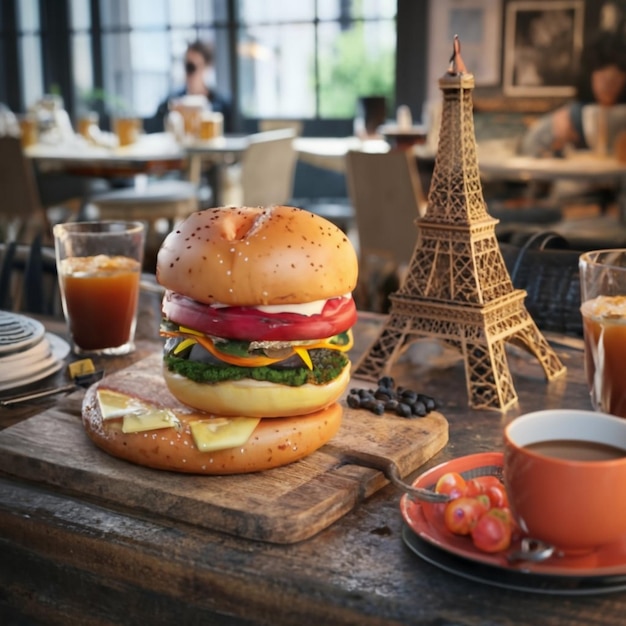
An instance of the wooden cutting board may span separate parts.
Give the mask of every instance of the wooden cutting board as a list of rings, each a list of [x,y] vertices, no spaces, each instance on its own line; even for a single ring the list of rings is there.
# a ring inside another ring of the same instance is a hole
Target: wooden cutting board
[[[405,419],[389,414],[378,416],[363,410],[350,409],[342,399],[344,415],[340,431],[331,441],[309,457],[287,466],[260,473],[230,476],[198,476],[166,472],[137,466],[110,456],[94,446],[84,433],[80,416],[83,393],[79,392],[69,396],[55,407],[0,432],[0,471],[55,488],[76,496],[129,509],[137,513],[181,521],[243,537],[277,543],[293,543],[310,537],[327,527],[387,483],[382,472],[344,462],[346,456],[356,452],[365,452],[382,456],[396,462],[402,476],[406,476],[428,460],[444,447],[448,439],[448,423],[440,413],[434,412],[423,418]],[[161,378],[161,354],[155,354],[134,365],[147,375]],[[364,386],[363,381],[356,381],[353,386]]]

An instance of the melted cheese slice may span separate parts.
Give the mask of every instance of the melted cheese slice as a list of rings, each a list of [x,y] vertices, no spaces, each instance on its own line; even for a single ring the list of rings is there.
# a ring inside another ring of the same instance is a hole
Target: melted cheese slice
[[[166,428],[181,428],[180,420],[172,410],[164,408],[158,408],[121,393],[106,389],[98,389],[97,394],[98,401],[103,420],[122,419],[122,433],[133,433]],[[243,446],[248,440],[260,421],[260,418],[237,417],[228,418],[224,417],[212,417],[190,422],[190,429],[197,448],[202,452],[207,452]]]
[[[127,433],[140,432],[165,428],[180,427],[180,422],[174,412],[165,408],[158,408],[144,403],[139,400],[117,392],[105,389],[99,389],[97,394],[100,410],[104,421],[118,418],[122,418],[122,432]]]
[[[140,412],[145,406],[135,398],[133,398],[121,393],[106,389],[97,389],[97,396],[101,414],[104,421],[111,419],[119,418],[129,413],[135,413]]]
[[[155,409],[139,414],[128,414],[123,417],[122,433],[132,433],[180,426],[180,422],[174,413],[167,409]]]
[[[232,418],[217,417],[209,419],[195,421],[189,425],[197,448],[203,452],[207,452],[243,446],[249,439],[259,422],[260,418],[237,417]]]

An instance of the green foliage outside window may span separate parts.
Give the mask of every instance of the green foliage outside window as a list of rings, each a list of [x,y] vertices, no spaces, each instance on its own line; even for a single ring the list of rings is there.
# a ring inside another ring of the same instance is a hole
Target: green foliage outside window
[[[319,116],[325,118],[349,118],[355,116],[357,100],[361,96],[384,95],[390,108],[394,102],[395,78],[395,49],[392,47],[372,53],[365,38],[363,23],[356,23],[351,29],[343,32],[339,35],[334,49],[322,51],[319,56],[320,87],[319,94]]]

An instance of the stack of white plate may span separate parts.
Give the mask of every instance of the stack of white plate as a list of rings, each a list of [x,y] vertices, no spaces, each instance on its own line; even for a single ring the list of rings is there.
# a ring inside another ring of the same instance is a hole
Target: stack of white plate
[[[42,379],[58,371],[63,365],[63,361],[69,352],[70,348],[68,343],[58,336],[46,332],[43,325],[38,321],[25,316],[4,311],[0,311],[0,391],[16,388]]]

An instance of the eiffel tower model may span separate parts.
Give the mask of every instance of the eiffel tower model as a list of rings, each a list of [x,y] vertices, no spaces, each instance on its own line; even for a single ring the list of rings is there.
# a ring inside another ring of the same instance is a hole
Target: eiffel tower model
[[[496,219],[488,215],[480,182],[473,120],[472,91],[475,79],[466,69],[460,54],[460,42],[455,36],[453,53],[448,71],[438,82],[444,96],[440,136],[426,213],[420,220],[417,241],[406,276],[398,290],[390,296],[391,304],[389,317],[380,334],[356,366],[355,376],[373,381],[388,373],[396,359],[410,343],[421,338],[435,338],[460,350],[463,354],[469,403],[472,407],[504,411],[517,402],[517,396],[508,366],[505,348],[506,342],[522,347],[537,358],[549,381],[567,371],[535,324],[524,305],[526,291],[514,288],[501,254],[495,234]]]

